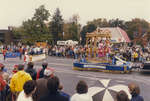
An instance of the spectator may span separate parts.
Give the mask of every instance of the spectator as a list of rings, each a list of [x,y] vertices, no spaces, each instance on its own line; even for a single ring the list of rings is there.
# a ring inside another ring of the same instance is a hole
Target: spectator
[[[78,92],[71,97],[71,101],[93,101],[91,96],[87,94],[88,90],[88,86],[87,86],[86,82],[82,81],[79,81],[76,87],[76,91]]]
[[[131,101],[144,101],[143,97],[139,95],[140,93],[140,89],[138,85],[134,83],[130,83],[128,86],[130,92],[132,96]]]
[[[47,62],[43,62],[42,65],[42,69],[38,70],[37,75],[37,79],[45,77],[44,76],[44,70],[47,68],[48,64]]]
[[[31,76],[27,73],[24,71],[24,65],[20,64],[18,66],[18,72],[13,75],[10,81],[10,86],[11,92],[12,92],[14,96],[13,95],[14,99],[15,100],[19,93],[23,90],[23,86],[26,81],[31,80],[32,80]]]
[[[35,92],[36,88],[36,82],[32,80],[30,80],[26,82],[23,87],[23,91],[19,93],[17,100],[18,101],[33,101],[32,94]]]
[[[14,65],[14,67],[12,73],[14,74],[18,72],[18,65]]]
[[[4,62],[6,58],[7,49],[3,48],[3,52]]]
[[[3,71],[4,65],[2,64],[0,64],[0,101],[5,101],[5,92],[6,82],[3,77],[3,73],[4,75]]]
[[[32,67],[34,67],[34,63],[33,62],[29,62],[28,65],[27,69],[25,70],[28,74],[29,73],[33,80],[36,80],[36,77],[37,73],[35,69]]]
[[[21,61],[22,58],[23,50],[21,46],[19,49],[20,57],[19,55]]]
[[[55,76],[53,77],[49,79],[48,78],[47,85],[47,86],[49,93],[42,97],[41,97],[39,101],[69,101],[69,97],[65,96],[68,94],[63,93],[66,95],[62,95],[59,91],[59,87],[60,85],[58,77]]]
[[[117,101],[129,101],[128,95],[127,95],[125,91],[122,90],[118,92],[116,96]]]
[[[34,95],[34,101],[38,101],[40,97],[41,97],[47,94],[48,93],[47,84],[47,80],[52,77],[53,77],[53,70],[50,68],[46,68],[44,71],[44,77],[37,80],[37,87],[36,91]]]

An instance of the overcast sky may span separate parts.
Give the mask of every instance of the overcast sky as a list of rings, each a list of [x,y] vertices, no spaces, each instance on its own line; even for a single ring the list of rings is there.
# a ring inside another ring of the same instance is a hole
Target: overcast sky
[[[80,17],[80,23],[82,24],[86,24],[87,21],[90,21],[97,18],[105,18],[109,19],[118,18],[124,20],[131,20],[131,19],[136,17],[144,19],[150,22],[150,0],[0,0],[0,29],[3,29],[8,27],[9,26],[20,26],[22,23],[22,21],[27,20],[27,19],[32,17],[35,12],[35,9],[39,7],[41,5],[45,5],[46,9],[49,10],[50,14],[52,15],[57,7],[60,8],[62,14],[64,19],[66,20],[70,18],[73,14],[78,14]]]

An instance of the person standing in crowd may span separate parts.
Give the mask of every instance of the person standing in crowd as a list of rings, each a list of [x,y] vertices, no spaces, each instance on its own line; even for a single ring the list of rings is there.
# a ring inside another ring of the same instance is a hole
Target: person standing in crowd
[[[6,58],[6,54],[7,50],[6,48],[3,48],[3,52],[4,62]]]
[[[0,77],[0,101],[5,101],[5,91],[6,83],[1,74]]]
[[[13,99],[15,100],[19,93],[23,90],[23,86],[26,81],[31,80],[33,79],[31,78],[30,74],[26,73],[24,70],[24,65],[20,64],[18,66],[18,72],[13,75],[10,81],[10,87],[12,94],[13,92],[13,96],[14,98]]]
[[[33,62],[29,62],[26,70],[24,70],[28,73],[29,73],[33,80],[36,80],[36,77],[37,73],[35,69],[32,67],[34,67],[34,63]]]
[[[0,101],[5,101],[6,98],[5,93],[6,82],[3,77],[4,73],[3,71],[4,65],[2,64],[0,64]]]
[[[20,92],[18,96],[17,101],[33,101],[32,95],[33,95],[36,89],[36,82],[32,80],[30,80],[26,82],[25,83],[23,87],[23,91]]]
[[[14,65],[14,67],[12,71],[12,74],[14,74],[18,72],[18,65]]]
[[[44,71],[44,77],[39,79],[35,82],[37,82],[37,88],[34,95],[34,101],[38,101],[40,97],[41,97],[47,94],[48,93],[47,84],[48,79],[54,76],[53,74],[53,70],[50,68],[46,68]]]
[[[23,50],[21,46],[19,49],[20,57],[19,55],[21,61],[22,58]]]
[[[143,97],[139,95],[140,93],[140,89],[138,85],[134,83],[131,83],[128,85],[129,91],[130,92],[132,96],[131,101],[144,101]]]
[[[48,64],[47,62],[43,62],[42,65],[42,69],[40,68],[37,73],[37,79],[45,77],[44,76],[44,70],[47,68]]]
[[[69,101],[69,97],[65,95],[69,95],[65,93],[61,94],[59,90],[60,84],[58,77],[54,76],[50,78],[49,78],[47,82],[47,86],[49,93],[48,93],[44,96],[39,99],[39,101]]]
[[[116,96],[116,101],[129,101],[128,95],[127,95],[125,91],[122,90],[118,92]]]
[[[88,87],[85,81],[79,81],[76,87],[76,91],[78,92],[71,97],[71,101],[93,101],[91,96],[87,94],[88,90]]]
[[[138,58],[138,54],[135,50],[133,53],[134,62],[137,62]]]

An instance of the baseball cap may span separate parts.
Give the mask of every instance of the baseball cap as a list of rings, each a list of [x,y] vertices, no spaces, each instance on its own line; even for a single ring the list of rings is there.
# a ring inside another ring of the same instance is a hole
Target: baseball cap
[[[50,76],[54,73],[54,69],[52,68],[46,68],[44,71],[44,76]]]

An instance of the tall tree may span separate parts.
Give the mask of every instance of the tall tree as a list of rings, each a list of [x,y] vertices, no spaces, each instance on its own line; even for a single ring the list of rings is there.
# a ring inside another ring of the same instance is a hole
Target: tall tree
[[[119,27],[125,30],[127,29],[127,27],[124,20],[121,20],[117,18],[118,19],[113,19],[109,20],[108,24],[109,22],[109,27]]]
[[[69,36],[68,34],[69,38],[70,39],[74,40],[79,41],[80,35],[80,31],[81,25],[79,23],[79,15],[78,14],[74,14],[70,19],[68,23],[68,26],[69,24],[67,31],[68,29],[68,31]]]
[[[44,5],[41,5],[40,7],[35,10],[35,13],[34,15],[31,19],[27,19],[29,20],[23,22],[21,27],[19,27],[17,31],[16,29],[15,31],[18,39],[19,35],[21,38],[23,43],[33,44],[38,41],[50,41],[52,36],[51,35],[49,29],[46,24],[46,20],[47,22],[50,15],[49,11],[45,9]],[[20,32],[20,35],[19,34]]]
[[[60,12],[59,8],[57,8],[52,18],[52,21],[50,23],[50,30],[52,34],[54,42],[54,43],[58,42],[56,41],[59,40],[63,39],[63,26],[64,22],[62,18],[61,12]]]
[[[125,23],[127,27],[126,32],[127,30],[128,35],[132,41],[134,38],[135,37],[136,37],[138,33],[142,33],[142,31],[148,32],[146,31],[148,31],[150,27],[149,28],[149,23],[143,19],[136,18],[134,19],[130,20],[132,21],[128,21]]]
[[[93,24],[97,27],[108,27],[109,25],[108,21],[106,19],[98,18],[99,19],[95,19],[92,21],[87,22],[87,24]]]
[[[45,9],[44,5],[42,5],[37,9],[35,9],[35,13],[33,18],[31,19],[35,22],[33,23],[36,23],[36,27],[37,31],[36,29],[37,33],[39,33],[40,35],[43,34],[48,34],[49,33],[48,28],[46,25],[46,21],[47,23],[49,16],[50,18],[50,14],[49,11]]]
[[[84,45],[86,41],[86,33],[88,32],[89,33],[95,31],[97,27],[93,24],[89,24],[85,26],[84,26],[81,31],[80,33],[81,35],[82,41],[81,39],[81,44]]]

